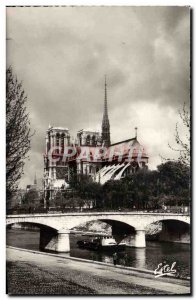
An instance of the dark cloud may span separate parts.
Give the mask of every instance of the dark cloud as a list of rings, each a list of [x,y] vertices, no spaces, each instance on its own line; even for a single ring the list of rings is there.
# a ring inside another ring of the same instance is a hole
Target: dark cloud
[[[159,154],[172,156],[167,147],[168,141],[172,141],[176,123],[178,119],[178,110],[184,102],[189,103],[189,86],[190,12],[188,7],[61,7],[57,8],[11,7],[7,9],[7,36],[13,40],[7,40],[7,64],[12,66],[19,79],[23,80],[23,85],[28,97],[28,109],[30,113],[32,127],[37,131],[32,141],[32,149],[30,153],[30,160],[26,165],[23,184],[32,181],[35,172],[41,177],[43,173],[43,157],[45,137],[45,132],[49,125],[68,127],[73,135],[80,129],[85,127],[99,129],[101,124],[104,94],[104,75],[107,74],[108,90],[108,101],[112,140],[117,141],[133,136],[135,124],[139,127],[139,136],[141,141],[149,151],[150,159],[150,166],[154,168],[160,161]]]

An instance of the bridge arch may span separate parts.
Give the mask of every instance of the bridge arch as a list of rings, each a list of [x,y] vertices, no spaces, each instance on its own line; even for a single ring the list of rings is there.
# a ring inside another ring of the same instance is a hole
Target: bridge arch
[[[101,218],[97,218],[95,219],[90,220],[92,221],[84,222],[81,223],[77,226],[72,227],[74,228],[70,228],[70,230],[74,230],[76,228],[81,226],[85,226],[89,223],[95,222],[99,221],[99,222],[107,224],[111,226],[111,236],[112,234],[115,238],[117,242],[119,242],[123,240],[126,236],[131,235],[135,235],[136,231],[136,228],[128,223],[114,219],[107,219]],[[63,230],[63,229],[64,228],[60,229]]]
[[[115,213],[91,213],[84,214],[86,213],[79,213],[71,216],[68,221],[64,222],[62,222],[61,230],[64,229],[71,230],[74,228],[87,223],[89,222],[98,221],[113,225],[118,223],[121,228],[123,224],[123,226],[132,228],[137,231],[138,224],[137,220],[134,217],[126,216],[126,214],[119,213],[119,214],[115,212]]]
[[[74,224],[75,225],[68,228],[72,230],[76,227],[82,225],[84,225],[89,222],[97,221],[103,222],[107,224],[111,225],[112,232],[111,232],[115,239],[116,239],[117,243],[121,242],[125,242],[127,246],[134,247],[145,247],[145,232],[142,228],[137,229],[137,223],[133,220],[129,218],[130,219],[123,218],[123,215],[119,215],[113,214],[115,215],[109,215],[91,216],[89,221],[89,216],[87,220],[87,221],[84,222],[84,220],[80,219],[79,220],[75,219]],[[65,228],[61,228],[62,232]]]
[[[16,224],[21,225],[31,225],[38,228],[39,229],[45,228],[45,229],[49,228],[47,229],[53,230],[57,232],[57,229],[53,227],[49,226],[51,225],[47,225],[43,223],[42,223],[27,221],[17,221],[19,222],[14,221],[12,222],[11,222],[7,224],[6,225],[7,228],[11,228],[12,226],[12,225]]]
[[[44,227],[44,226],[57,231],[59,230],[61,226],[56,221],[49,217],[47,217],[45,218],[40,215],[12,215],[7,218],[6,221],[6,227],[7,227],[14,224],[30,224],[34,225],[33,224],[39,228]]]
[[[159,223],[161,224],[159,229],[161,229],[156,233],[156,239],[159,241],[169,242],[184,243],[189,244],[190,242],[190,224],[189,222],[185,220],[181,220],[169,218],[162,218],[164,219],[159,219],[156,223],[160,222]],[[156,222],[151,222],[153,223],[149,224],[148,225],[145,229],[154,223]]]
[[[189,225],[190,225],[190,218],[187,214],[187,216],[181,215],[177,215],[173,214],[169,215],[165,214],[166,215],[156,214],[152,214],[146,219],[144,219],[143,225],[144,223],[144,228],[149,225],[156,222],[160,222],[169,221],[171,220],[180,222],[185,223]]]
[[[113,226],[117,227],[117,226],[123,229],[122,227],[124,227],[128,232],[128,230],[135,231],[135,227],[134,224],[129,224],[131,223],[120,220],[117,218],[107,218],[107,219],[102,216],[102,217],[93,217],[89,220],[78,220],[78,222],[75,222],[74,226],[72,227],[73,223],[71,226],[69,229],[69,230],[73,230],[74,228],[79,227],[83,225],[85,226],[87,224],[93,222],[97,222],[97,221],[105,223],[111,226],[112,228]],[[63,229],[62,227],[61,230]]]
[[[58,230],[48,225],[42,223],[27,221],[24,220],[24,221],[15,222],[13,221],[6,224],[6,228],[7,226],[8,228],[15,224],[24,225],[31,225],[39,229],[39,246],[40,250],[47,250],[51,249],[51,244],[53,244],[53,246],[56,242],[58,238]],[[52,240],[52,243],[51,242]]]

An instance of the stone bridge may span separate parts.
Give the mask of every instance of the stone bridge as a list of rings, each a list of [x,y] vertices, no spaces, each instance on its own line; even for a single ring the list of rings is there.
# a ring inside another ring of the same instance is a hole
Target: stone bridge
[[[34,224],[40,228],[40,248],[43,249],[53,250],[59,252],[70,252],[69,237],[70,231],[75,227],[91,221],[96,221],[98,220],[110,224],[112,227],[112,233],[119,241],[125,239],[128,246],[141,247],[145,247],[145,230],[148,225],[159,221],[163,223],[162,236],[161,240],[165,240],[177,242],[183,242],[184,237],[186,234],[186,240],[189,233],[190,217],[189,215],[170,213],[157,213],[135,212],[91,212],[85,213],[79,212],[81,213],[67,213],[43,214],[8,215],[6,218],[6,225],[8,226],[14,224]]]

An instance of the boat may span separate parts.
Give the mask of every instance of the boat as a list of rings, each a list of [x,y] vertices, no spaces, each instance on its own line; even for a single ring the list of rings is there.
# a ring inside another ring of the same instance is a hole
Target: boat
[[[89,240],[80,240],[82,241],[78,241],[77,244],[80,248],[87,248],[89,245]]]
[[[96,236],[91,239],[87,240],[81,240],[77,242],[78,247],[80,248],[92,250],[119,250],[124,250],[126,245],[124,242],[118,243],[116,241],[113,236]]]

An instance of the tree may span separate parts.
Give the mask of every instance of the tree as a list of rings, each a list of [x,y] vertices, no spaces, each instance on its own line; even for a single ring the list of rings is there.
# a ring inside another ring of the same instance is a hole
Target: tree
[[[189,167],[185,164],[179,161],[169,161],[165,163],[158,166],[159,176],[159,191],[160,195],[159,199],[159,203],[171,205],[179,205],[183,204],[185,205],[189,205],[190,197],[190,188],[189,184],[190,182],[190,178]]]
[[[130,209],[134,208],[139,209],[160,209],[163,205],[178,206],[184,205],[188,206],[190,202],[189,175],[189,167],[180,161],[168,161],[158,166],[158,170],[140,170],[120,180],[110,180],[103,185],[102,192],[102,202],[96,204],[98,204],[100,208],[119,209]]]
[[[66,193],[62,190],[58,190],[55,195],[53,204],[55,208],[60,208],[63,212],[65,208],[68,207],[68,208],[72,207],[72,200],[73,196],[72,195],[68,195],[68,197],[66,197]],[[69,197],[72,196],[71,198]]]
[[[129,187],[127,183],[127,180],[126,182],[123,180],[110,180],[104,184],[103,188],[104,206],[111,209],[116,209],[125,208],[129,207],[129,203],[130,203],[128,196],[129,198]]]
[[[32,190],[34,189],[27,191],[22,200],[22,202],[21,208],[23,208],[29,211],[30,212],[34,210],[36,208],[40,207],[41,203],[41,198],[40,200],[39,194],[37,190]]]
[[[6,186],[7,202],[11,197],[13,192],[17,189],[19,180],[23,174],[24,162],[27,157],[27,154],[30,148],[30,140],[33,134],[31,133],[29,117],[26,107],[27,98],[24,91],[22,87],[22,83],[18,81],[16,76],[14,75],[11,67],[9,67],[6,72]]]
[[[157,185],[158,173],[157,171],[153,171],[142,169],[137,172],[131,175],[124,179],[128,186],[129,194],[129,207],[134,207],[138,209],[157,208],[157,201],[158,187]]]
[[[175,140],[177,144],[177,148],[172,146],[169,144],[170,149],[179,153],[179,157],[178,160],[182,163],[187,165],[190,166],[190,114],[184,103],[182,110],[179,111],[180,118],[187,132],[184,137],[181,136],[180,131],[178,126],[178,122],[176,125],[175,132]]]
[[[175,140],[177,145],[178,146],[174,147],[168,144],[171,149],[179,154],[178,159],[166,159],[162,157],[162,159],[167,162],[158,166],[160,181],[160,185],[161,193],[159,199],[159,203],[171,205],[190,205],[190,161],[191,157],[190,146],[190,136],[191,122],[189,110],[184,103],[183,108],[179,111],[179,115],[182,122],[183,127],[186,132],[183,137],[179,128],[178,123],[176,124],[175,133]]]
[[[54,199],[54,203],[55,207],[59,207],[62,208],[63,204],[63,198],[64,198],[61,190],[57,191],[57,192]]]
[[[93,182],[92,178],[89,176],[84,174],[79,176],[76,184],[75,185],[75,190],[77,194],[77,198],[76,196],[77,202],[77,206],[81,207],[79,208],[81,209],[84,205],[90,208],[91,206],[95,207],[97,202],[98,204],[101,196],[101,193],[102,187],[99,183]]]

